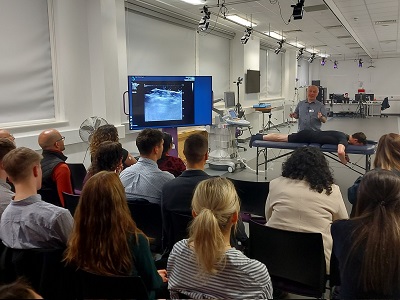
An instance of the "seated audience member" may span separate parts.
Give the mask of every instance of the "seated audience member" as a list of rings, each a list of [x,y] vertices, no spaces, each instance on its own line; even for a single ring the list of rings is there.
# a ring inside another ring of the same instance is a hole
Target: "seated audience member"
[[[350,101],[348,93],[345,93],[344,96],[344,103],[349,103]]]
[[[115,142],[119,142],[119,138],[117,129],[114,125],[109,124],[103,125],[96,129],[90,139],[90,147],[89,145],[91,157],[93,161],[97,149],[102,142],[107,141]],[[122,160],[124,169],[125,168],[129,167],[137,162],[135,158],[125,149],[123,147]]]
[[[15,139],[13,135],[7,130],[3,129],[0,129],[0,138],[4,138],[8,139],[15,144]]]
[[[330,232],[330,226],[333,221],[339,219],[347,219],[348,215],[339,187],[335,184],[327,161],[323,154],[319,149],[312,147],[297,148],[290,157],[282,164],[282,176],[271,181],[265,209],[267,222],[267,226],[285,230],[301,232],[317,232],[322,233],[326,264],[329,273],[330,259],[332,248],[332,238]]]
[[[33,150],[23,147],[12,150],[6,154],[2,161],[4,169],[8,175],[10,181],[14,184],[16,191],[13,201],[6,208],[1,218],[0,234],[0,238],[7,247],[18,249],[47,248],[64,248],[73,225],[73,218],[68,210],[43,201],[36,191],[41,188],[42,178],[42,171],[40,163],[41,156]]]
[[[395,133],[391,133],[382,135],[378,143],[377,151],[375,155],[374,166],[375,169],[383,169],[391,171],[398,176],[400,176],[400,135]],[[357,197],[357,192],[359,184],[363,177],[361,175],[352,186],[348,190],[348,201],[352,204],[354,209],[356,203]]]
[[[200,134],[196,133],[191,135],[185,140],[183,152],[186,158],[188,169],[184,171],[181,175],[165,184],[162,191],[162,198],[161,205],[163,220],[163,227],[164,237],[163,242],[166,249],[171,250],[173,245],[172,236],[171,238],[172,214],[173,212],[187,215],[191,215],[192,210],[191,206],[194,190],[199,182],[212,177],[203,171],[208,157],[208,142],[207,138]],[[246,243],[248,238],[245,232],[243,222],[239,221],[235,237],[238,240],[242,243]]]
[[[191,135],[185,140],[183,152],[186,158],[188,169],[183,172],[180,176],[166,183],[163,187],[161,205],[163,219],[164,243],[167,249],[171,250],[173,245],[170,242],[171,238],[172,212],[189,215],[191,215],[192,211],[191,204],[194,191],[197,184],[201,181],[212,177],[203,171],[208,157],[208,143],[207,138],[200,134],[196,133]]]
[[[65,255],[65,261],[75,267],[90,272],[102,275],[124,275],[141,276],[150,294],[150,298],[154,298],[154,291],[160,288],[163,281],[166,282],[166,270],[157,271],[150,251],[148,238],[137,227],[131,216],[123,187],[117,174],[113,172],[101,171],[90,178],[83,188],[80,200],[75,213],[75,222]]]
[[[21,278],[20,277],[17,281],[7,284],[0,286],[0,299],[43,299],[40,295],[35,292],[32,287]]]
[[[387,170],[373,170],[364,175],[359,188],[355,217],[349,220],[340,220],[332,223],[332,232],[334,253],[338,259],[341,274],[340,299],[364,299],[369,298],[378,299],[387,298],[398,299],[400,295],[400,232],[399,228],[400,218],[400,177]]]
[[[72,194],[73,192],[71,180],[71,173],[69,167],[65,162],[68,158],[62,153],[65,149],[64,140],[66,139],[55,129],[49,129],[40,133],[38,140],[39,145],[43,150],[42,154],[43,158],[41,161],[41,165],[43,173],[41,192],[40,190],[39,193],[46,192],[47,198],[42,200],[44,200],[64,207],[64,201],[62,192]]]
[[[118,174],[123,170],[122,158],[123,148],[119,142],[105,141],[100,144],[95,154],[92,158],[92,163],[84,180],[84,185],[88,179],[97,173],[101,171],[112,171]]]
[[[17,147],[15,145],[11,140],[4,138],[0,138],[0,219],[2,214],[5,209],[10,203],[11,202],[14,195],[14,194],[11,189],[11,186],[6,182],[7,178],[7,175],[2,164],[3,157],[9,152]]]
[[[163,135],[161,131],[154,129],[145,129],[141,131],[136,139],[136,144],[140,154],[140,158],[136,164],[129,167],[121,172],[120,177],[122,183],[125,189],[128,201],[134,201],[139,199],[143,199],[153,203],[161,204],[161,195],[163,184],[175,178],[172,174],[168,172],[160,170],[157,165],[157,160],[161,158],[163,147]]]
[[[272,298],[273,290],[269,274],[265,265],[256,260],[250,259],[230,245],[230,231],[237,224],[240,208],[239,199],[233,185],[228,179],[218,177],[201,181],[195,191],[192,203],[192,212],[194,219],[190,226],[189,238],[176,243],[173,248],[168,260],[168,287],[172,299],[179,298],[181,293],[190,298],[197,299],[217,298],[224,299],[247,299]]]
[[[157,162],[159,169],[163,171],[167,171],[172,174],[176,177],[182,174],[182,172],[186,170],[186,167],[183,161],[179,157],[169,156],[168,152],[172,149],[173,143],[172,137],[169,133],[163,132],[163,141],[164,139],[162,156],[161,157]]]

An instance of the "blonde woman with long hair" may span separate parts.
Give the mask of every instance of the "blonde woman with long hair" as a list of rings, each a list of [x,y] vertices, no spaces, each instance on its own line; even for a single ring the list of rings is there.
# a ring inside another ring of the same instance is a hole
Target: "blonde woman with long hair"
[[[248,258],[241,252],[230,246],[230,232],[237,224],[240,207],[239,198],[232,183],[227,179],[218,177],[205,180],[199,183],[195,191],[192,202],[192,214],[194,218],[190,226],[189,238],[176,243],[169,257],[167,267],[169,279],[168,287],[170,291],[171,298],[179,298],[183,294],[193,299],[214,298],[229,298],[234,299],[253,298],[272,298],[272,284],[266,266],[258,261]]]
[[[84,186],[74,217],[74,226],[68,242],[64,260],[71,266],[90,272],[102,275],[136,275],[141,276],[148,290],[150,298],[155,297],[155,291],[161,287],[162,281],[166,282],[166,270],[157,271],[150,250],[148,239],[136,225],[132,218],[128,207],[124,189],[116,172],[101,171],[90,178]]]

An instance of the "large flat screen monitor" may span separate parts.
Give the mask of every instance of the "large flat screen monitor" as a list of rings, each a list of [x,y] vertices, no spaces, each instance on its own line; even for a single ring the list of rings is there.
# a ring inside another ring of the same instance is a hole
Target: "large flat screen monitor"
[[[212,76],[128,76],[129,110],[129,123],[131,131],[146,128],[160,128],[208,125],[212,123]]]

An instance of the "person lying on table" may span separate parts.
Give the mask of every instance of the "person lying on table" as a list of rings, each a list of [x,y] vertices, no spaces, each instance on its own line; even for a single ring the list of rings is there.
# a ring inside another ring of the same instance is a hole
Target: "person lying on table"
[[[264,135],[260,134],[253,135],[250,140],[249,147],[252,147],[253,142],[256,140],[260,140],[278,142],[301,143],[333,144],[338,146],[337,150],[338,156],[341,162],[345,164],[349,161],[348,157],[345,152],[345,149],[348,144],[357,146],[366,145],[367,141],[366,136],[363,132],[359,132],[349,135],[339,131],[323,131],[303,130],[296,133],[289,134],[273,133],[268,134]]]

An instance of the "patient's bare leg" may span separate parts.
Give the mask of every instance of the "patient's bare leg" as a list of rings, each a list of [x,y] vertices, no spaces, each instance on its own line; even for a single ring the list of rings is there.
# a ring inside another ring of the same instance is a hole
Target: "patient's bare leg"
[[[274,133],[270,133],[268,134],[263,136],[263,140],[266,141],[283,142],[288,142],[288,134]]]

